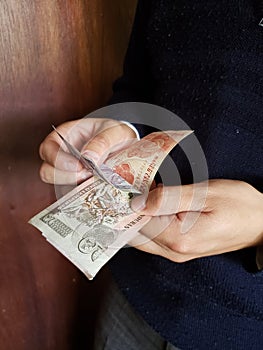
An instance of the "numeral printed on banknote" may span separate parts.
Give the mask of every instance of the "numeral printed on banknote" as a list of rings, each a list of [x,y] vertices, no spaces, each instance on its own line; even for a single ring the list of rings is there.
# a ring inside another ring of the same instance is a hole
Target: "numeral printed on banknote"
[[[125,245],[137,235],[139,231],[151,218],[133,212],[130,206],[131,198],[130,194],[119,190],[95,176],[83,183],[31,219],[30,223],[39,229],[50,243],[55,247],[82,271],[89,279],[93,278],[105,263]],[[173,147],[193,131],[175,131],[157,132],[150,134],[123,150],[114,154],[104,163],[112,169],[142,193],[147,192],[161,163]]]

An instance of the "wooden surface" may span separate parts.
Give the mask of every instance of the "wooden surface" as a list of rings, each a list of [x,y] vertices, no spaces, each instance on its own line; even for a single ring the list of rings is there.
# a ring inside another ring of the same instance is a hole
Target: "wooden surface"
[[[50,124],[58,124],[69,119],[81,117],[97,107],[104,105],[111,93],[111,83],[120,73],[135,8],[135,0],[10,0],[0,0],[0,217],[0,349],[10,350],[91,349],[94,321],[100,294],[104,291],[108,273],[103,272],[91,283],[69,262],[42,238],[41,234],[27,223],[28,219],[55,200],[53,186],[41,183],[38,176],[40,161],[38,157],[38,146],[45,135],[50,131]]]

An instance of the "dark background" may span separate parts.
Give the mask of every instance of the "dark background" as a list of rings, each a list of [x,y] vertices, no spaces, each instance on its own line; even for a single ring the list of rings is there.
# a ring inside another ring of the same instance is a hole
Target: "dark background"
[[[95,318],[100,298],[107,285],[107,271],[101,271],[94,281],[88,281],[84,275],[42,238],[41,233],[27,223],[30,218],[55,200],[53,186],[42,183],[38,174],[40,163],[38,148],[42,140],[51,131],[51,124],[57,125],[66,120],[80,117],[105,104],[111,94],[111,83],[120,74],[135,9],[136,0],[0,0],[0,326],[0,349],[10,350],[91,349]]]

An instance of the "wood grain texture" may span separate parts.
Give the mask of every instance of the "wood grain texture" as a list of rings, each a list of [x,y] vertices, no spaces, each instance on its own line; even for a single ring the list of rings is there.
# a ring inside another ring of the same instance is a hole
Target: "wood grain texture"
[[[103,290],[108,273],[102,272],[94,282],[90,282],[68,261],[42,238],[40,233],[27,223],[28,219],[49,204],[55,199],[52,186],[41,183],[38,176],[40,161],[38,157],[38,147],[44,136],[50,131],[50,124],[58,124],[66,120],[83,116],[92,110],[105,104],[111,93],[111,83],[120,74],[136,4],[136,0],[0,0],[0,217],[0,349],[10,350],[91,349],[93,329],[96,309],[99,301],[98,296]]]

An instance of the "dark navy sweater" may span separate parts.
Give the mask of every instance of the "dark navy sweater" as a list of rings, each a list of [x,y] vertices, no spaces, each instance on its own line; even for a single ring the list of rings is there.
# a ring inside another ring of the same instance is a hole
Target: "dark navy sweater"
[[[262,138],[263,90],[263,27],[258,26],[259,16],[254,2],[247,0],[217,0],[209,1],[154,0],[150,1],[139,1],[133,30],[124,66],[124,74],[114,85],[114,94],[111,102],[142,101],[160,105],[176,113],[193,129],[201,144],[207,159],[210,178],[222,178],[244,180],[263,192],[263,142]],[[167,340],[181,349],[258,349],[263,350],[263,272],[254,272],[255,249],[251,248],[178,264],[165,259],[130,248],[121,250],[111,261],[111,269],[118,284],[130,302],[148,323]],[[192,179],[189,163],[178,146],[172,154],[179,169],[183,183],[190,183]],[[191,150],[191,135],[184,141]],[[203,180],[201,172],[199,180]]]

